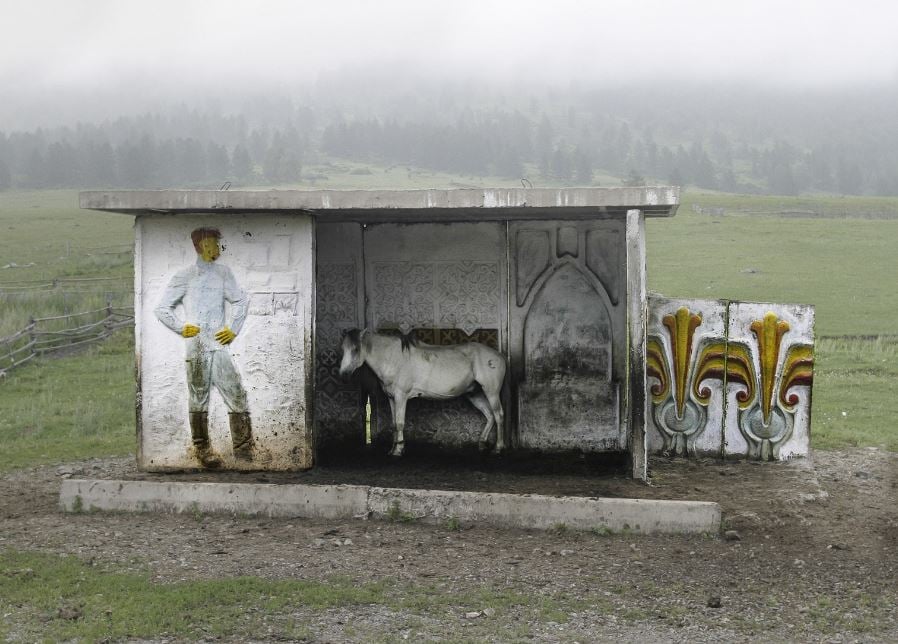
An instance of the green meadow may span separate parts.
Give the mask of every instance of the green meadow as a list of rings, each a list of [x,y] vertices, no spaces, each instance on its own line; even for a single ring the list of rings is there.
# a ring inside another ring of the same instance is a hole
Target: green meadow
[[[813,304],[816,308],[816,329],[818,336],[847,335],[898,335],[898,258],[895,251],[898,240],[898,211],[889,219],[865,219],[866,214],[898,208],[898,199],[840,198],[843,216],[816,218],[787,216],[735,214],[740,207],[767,211],[809,208],[808,199],[782,198],[695,194],[686,192],[677,215],[668,219],[649,219],[647,229],[648,287],[660,293],[673,296]],[[727,204],[726,214],[717,217],[692,212],[693,203],[703,206]],[[828,208],[835,199],[822,197],[818,209]]]
[[[898,371],[898,297],[895,286],[898,281],[898,199],[754,197],[686,191],[676,217],[650,220],[647,226],[648,281],[650,290],[672,296],[815,304],[817,311],[817,356],[811,445],[826,449],[854,446],[881,446],[898,451],[898,431],[893,427],[889,405]],[[132,259],[127,250],[133,239],[131,217],[79,210],[75,191],[0,192],[0,286],[0,337],[16,331],[33,316],[58,315],[97,307],[131,289]],[[134,445],[133,394],[133,339],[123,330],[113,341],[72,355],[44,358],[10,373],[0,383],[0,471],[44,463],[129,453]],[[477,187],[489,185],[517,185],[507,180],[459,177],[414,171],[405,167],[375,168],[350,164],[320,166],[315,188],[407,187]],[[31,286],[72,277],[116,278],[104,282],[70,284],[46,291]],[[724,209],[723,214],[711,215],[694,212],[693,206]]]

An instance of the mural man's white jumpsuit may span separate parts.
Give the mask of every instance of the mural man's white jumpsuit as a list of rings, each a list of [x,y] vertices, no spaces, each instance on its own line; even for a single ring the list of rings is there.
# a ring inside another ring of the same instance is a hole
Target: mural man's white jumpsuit
[[[167,327],[180,335],[186,322],[201,328],[196,336],[187,338],[186,362],[190,413],[194,444],[203,449],[208,447],[208,429],[197,425],[206,425],[210,392],[213,384],[220,393],[230,412],[232,438],[238,459],[249,448],[250,430],[246,393],[227,346],[215,340],[215,333],[228,326],[236,335],[240,332],[247,315],[248,295],[239,287],[230,269],[215,262],[207,262],[198,257],[195,265],[180,270],[172,277],[155,311],[157,318]],[[181,318],[177,310],[179,303],[184,305],[185,318]],[[230,304],[230,320],[226,320],[225,301]]]

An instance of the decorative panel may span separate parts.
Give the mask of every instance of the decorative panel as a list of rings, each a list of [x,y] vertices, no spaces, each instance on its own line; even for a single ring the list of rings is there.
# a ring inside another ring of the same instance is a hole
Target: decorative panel
[[[613,302],[608,285],[619,285],[626,266],[610,266],[608,259],[599,274],[590,263],[590,258],[601,252],[607,258],[622,258],[622,254],[613,250],[624,243],[623,223],[617,221],[533,222],[512,223],[509,228],[514,247],[509,251],[513,261],[510,271],[515,301],[510,313],[510,345],[518,445],[534,449],[598,451],[623,449],[625,444],[620,421],[622,406],[619,393],[626,366],[626,310]]]
[[[763,460],[783,460],[796,456],[807,456],[809,449],[810,423],[814,352],[814,310],[811,306],[731,302],[728,309],[727,412],[723,447],[727,456],[739,456]]]
[[[436,280],[436,325],[445,328],[456,328],[470,335],[480,328],[490,328],[497,329],[499,325],[499,309],[497,305],[500,295],[500,267],[498,261],[480,262],[452,262],[440,263],[435,266]]]
[[[647,355],[648,393],[652,403],[650,449],[673,455],[684,455],[704,452],[763,460],[781,460],[809,453],[811,383],[813,378],[813,307],[795,305],[671,299],[650,297]]]
[[[469,261],[444,261],[440,262],[376,262],[372,264],[372,326],[377,329],[400,329],[404,334],[415,328],[439,327],[460,329],[471,335],[478,328],[490,327],[497,328],[499,321],[500,267],[498,261],[481,262]]]
[[[722,430],[724,418],[724,396],[723,382],[697,374],[696,364],[702,352],[710,356],[716,351],[722,351],[726,336],[726,302],[711,300],[684,300],[649,297],[647,339],[647,376],[651,411],[647,420],[647,441],[649,451],[678,456],[700,453],[720,454],[722,447]]]
[[[525,379],[529,382],[551,382],[563,376],[587,375],[610,381],[611,361],[611,323],[609,313],[594,284],[571,262],[560,265],[544,283],[536,295],[524,319],[524,345]]]
[[[364,398],[357,378],[345,380],[339,376],[339,367],[342,356],[342,335],[344,331],[363,326],[361,306],[361,227],[357,224],[336,223],[328,224],[319,223],[316,228],[317,267],[316,310],[316,372],[315,376],[316,424],[316,441],[318,449],[326,449],[333,444],[364,444]]]
[[[371,305],[371,322],[374,329],[389,328],[398,328],[405,334],[417,326],[433,326],[435,322],[435,304],[436,300],[435,283],[436,266],[432,263],[425,263],[398,261],[372,263],[370,272],[372,288]]]

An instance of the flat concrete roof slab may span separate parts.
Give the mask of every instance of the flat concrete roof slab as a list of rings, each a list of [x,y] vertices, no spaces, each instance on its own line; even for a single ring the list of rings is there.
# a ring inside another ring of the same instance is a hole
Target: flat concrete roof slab
[[[679,205],[679,187],[660,186],[654,187],[579,188],[408,190],[292,190],[244,191],[164,190],[93,191],[80,193],[80,208],[136,215],[156,213],[218,213],[289,212],[309,214],[332,221],[448,221],[459,220],[597,218],[624,216],[628,210],[641,210],[648,216],[672,216]]]
[[[409,489],[345,485],[276,484],[69,479],[62,482],[59,505],[66,512],[101,510],[109,511],[224,512],[233,514],[332,519],[407,517],[433,524],[455,519],[463,523],[525,529],[550,529],[562,525],[573,530],[601,530],[650,534],[665,533],[719,533],[722,509],[714,502],[588,497],[558,497],[542,495]]]

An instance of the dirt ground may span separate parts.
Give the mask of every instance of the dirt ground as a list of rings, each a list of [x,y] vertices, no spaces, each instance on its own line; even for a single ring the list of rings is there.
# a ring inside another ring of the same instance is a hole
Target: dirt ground
[[[373,462],[363,467],[336,465],[303,474],[201,474],[153,475],[137,473],[131,459],[101,460],[17,471],[0,478],[0,548],[70,554],[127,570],[148,570],[160,582],[244,575],[326,581],[340,575],[360,584],[385,579],[412,594],[422,587],[460,597],[489,598],[483,589],[510,591],[550,601],[560,614],[552,620],[519,606],[459,605],[448,611],[411,610],[375,605],[317,610],[293,606],[292,615],[306,624],[313,641],[427,640],[516,641],[851,641],[898,641],[898,454],[871,448],[837,452],[816,452],[812,459],[779,464],[653,459],[651,485],[597,472],[586,462],[538,468],[524,461],[449,463],[410,459],[400,463]],[[722,505],[728,537],[607,535],[566,531],[497,530],[478,525],[442,526],[357,520],[336,522],[204,515],[61,514],[56,506],[60,480],[67,477],[363,483],[373,485],[600,496],[712,500]]]

